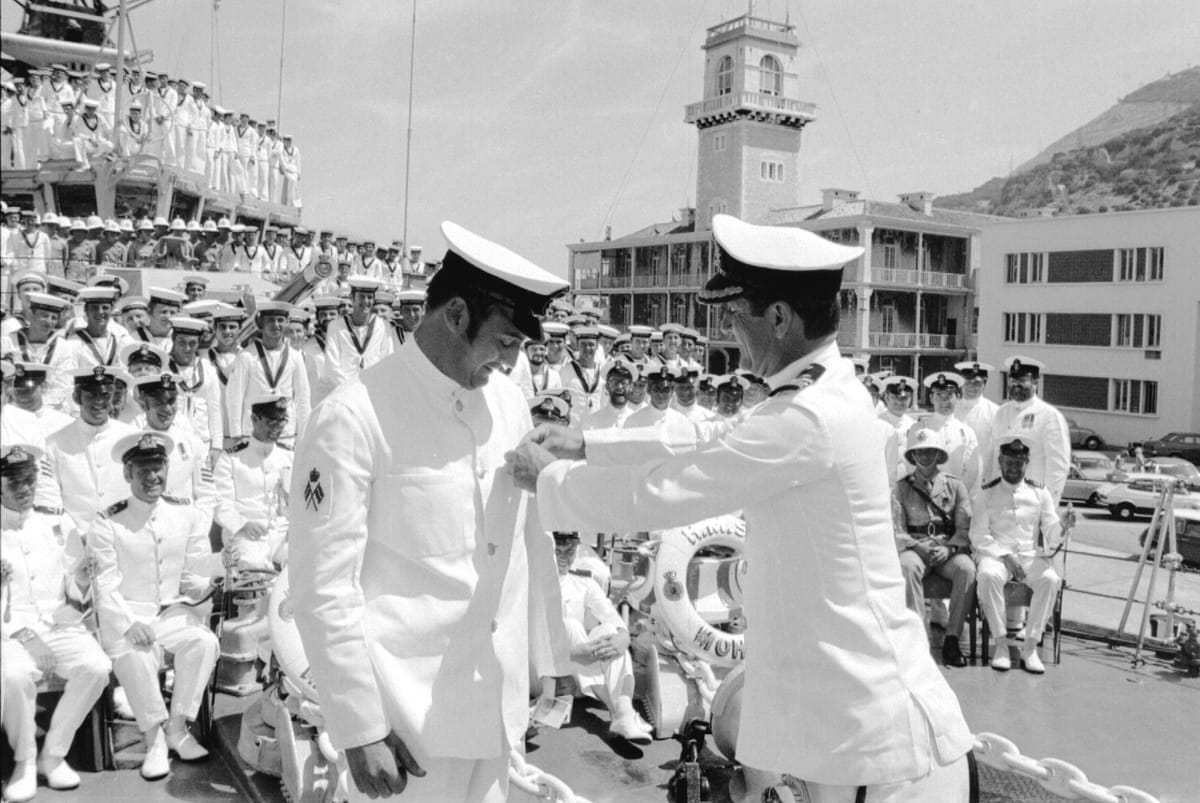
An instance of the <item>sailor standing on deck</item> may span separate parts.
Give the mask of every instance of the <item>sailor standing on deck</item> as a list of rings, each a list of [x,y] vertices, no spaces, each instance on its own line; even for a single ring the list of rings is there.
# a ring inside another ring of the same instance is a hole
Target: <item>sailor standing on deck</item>
[[[1061,499],[1071,464],[1071,451],[1069,431],[1065,419],[1058,409],[1038,397],[1038,383],[1046,365],[1036,360],[1018,355],[1005,359],[1005,369],[1008,375],[1008,401],[999,408],[993,421],[993,432],[997,439],[1003,434],[1020,431],[1025,435],[1024,441],[1031,451],[1025,476],[1043,485],[1057,504]],[[990,465],[985,466],[985,475],[991,480],[998,476],[999,454],[998,445],[994,444],[990,450]]]
[[[982,463],[990,453],[992,424],[999,405],[982,395],[989,375],[994,369],[991,365],[973,361],[957,362],[954,367],[964,379],[961,395],[955,409],[955,417],[970,427],[975,433]],[[983,465],[983,474],[990,473],[990,467]]]
[[[224,440],[229,440],[230,428],[228,417],[229,408],[227,388],[236,358],[241,348],[236,340],[245,316],[244,310],[223,304],[214,309],[212,323],[215,334],[212,345],[207,351],[204,358],[207,362],[206,371],[211,370],[220,390]]]
[[[623,429],[582,434],[542,427],[510,457],[520,487],[535,487],[542,525],[554,530],[624,531],[673,527],[741,508],[747,521],[746,558],[756,578],[746,589],[745,616],[758,624],[746,632],[745,682],[737,758],[744,764],[803,779],[813,800],[849,803],[854,800],[966,802],[970,795],[968,756],[973,741],[954,695],[929,654],[920,619],[907,608],[892,526],[882,430],[862,425],[872,417],[869,397],[836,344],[841,267],[859,257],[863,249],[837,245],[801,229],[750,225],[723,214],[712,219],[721,267],[698,297],[721,306],[723,328],[731,329],[754,373],[768,377],[774,395],[735,425],[689,424],[676,433]],[[554,461],[545,446],[579,461]],[[720,437],[702,440],[707,427]]]
[[[251,427],[250,399],[269,393],[278,393],[287,397],[291,404],[288,425],[281,437],[281,441],[290,445],[298,434],[303,432],[311,407],[310,389],[301,353],[287,345],[284,337],[292,305],[285,302],[269,301],[258,304],[255,320],[259,334],[238,354],[226,389],[227,415],[230,437],[236,441],[249,436]]]
[[[325,387],[331,390],[392,353],[395,347],[395,340],[390,332],[388,323],[378,318],[372,311],[376,292],[380,285],[379,280],[355,276],[350,278],[352,308],[349,314],[329,323],[326,336],[326,353],[325,372],[322,378]]]
[[[354,801],[403,792],[405,802],[473,801],[495,803],[507,799],[509,752],[521,749],[527,722],[530,655],[538,676],[547,675],[567,647],[551,538],[526,511],[526,499],[503,470],[503,457],[531,427],[524,397],[501,370],[515,361],[524,338],[541,336],[538,318],[551,298],[567,290],[565,282],[504,248],[448,222],[442,228],[451,249],[428,286],[428,311],[411,344],[337,389],[317,409],[297,452],[290,506],[289,565],[296,620],[315,681],[322,690],[322,714],[335,748],[346,751]]]
[[[566,363],[559,371],[562,387],[571,393],[573,411],[581,417],[593,410],[599,409],[604,395],[597,358],[599,332],[596,326],[589,325],[578,325],[572,330],[576,340],[577,356]]]
[[[922,426],[937,431],[941,437],[942,444],[948,455],[948,460],[943,466],[944,473],[960,478],[972,495],[980,487],[981,457],[977,439],[973,430],[954,415],[965,380],[960,375],[950,372],[937,372],[926,377],[923,384],[928,390],[933,413],[922,421]]]
[[[906,376],[889,376],[883,382],[882,399],[885,409],[878,417],[892,428],[892,436],[887,446],[889,453],[899,455],[904,451],[909,429],[915,424],[915,419],[911,414],[918,385],[915,380]],[[910,472],[911,467],[907,462],[901,461],[889,467],[893,483]]]
[[[170,354],[169,370],[179,375],[183,417],[203,444],[203,457],[210,467],[222,450],[225,427],[221,403],[221,387],[214,370],[201,358],[200,340],[209,330],[208,323],[190,317],[176,316],[172,321],[172,350]]]

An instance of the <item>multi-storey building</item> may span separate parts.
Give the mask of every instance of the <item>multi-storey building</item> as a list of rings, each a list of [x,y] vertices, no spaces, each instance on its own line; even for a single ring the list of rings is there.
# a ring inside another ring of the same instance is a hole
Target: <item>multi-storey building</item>
[[[865,256],[846,270],[839,340],[845,352],[872,357],[872,370],[888,369],[918,377],[959,360],[972,348],[973,298],[971,274],[979,262],[979,227],[991,217],[934,208],[930,193],[905,193],[898,204],[861,199],[856,191],[825,189],[821,205],[800,205],[800,149],[802,128],[815,119],[815,106],[799,99],[800,87],[795,64],[800,45],[792,26],[759,18],[750,13],[712,27],[706,32],[703,100],[686,107],[684,120],[698,129],[696,208],[682,210],[677,220],[652,226],[616,239],[570,245],[569,278],[576,295],[591,296],[615,325],[684,323],[712,338],[710,370],[721,372],[737,365],[737,346],[718,331],[714,314],[694,299],[711,272],[711,218],[722,211],[756,223],[805,227],[840,242],[865,246]]]
[[[1111,443],[1123,444],[1174,431],[1200,431],[1200,216],[1195,207],[1101,214],[1004,220],[987,225],[983,234],[987,247],[980,275],[979,359],[999,366],[1005,357],[1020,353],[1042,361],[1048,366],[1041,383],[1041,395],[1083,425],[1095,429]],[[988,386],[997,399],[1005,393],[1004,379]]]

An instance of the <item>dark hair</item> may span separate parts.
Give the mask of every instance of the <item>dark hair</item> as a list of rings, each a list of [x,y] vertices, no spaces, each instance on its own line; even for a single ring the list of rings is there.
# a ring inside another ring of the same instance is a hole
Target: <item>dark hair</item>
[[[806,338],[812,340],[826,336],[837,331],[840,315],[837,297],[827,298],[795,297],[780,297],[748,290],[744,295],[754,316],[762,316],[769,305],[777,301],[787,304],[803,320],[803,333]]]
[[[473,340],[484,322],[493,312],[506,306],[495,298],[475,288],[466,286],[440,271],[433,276],[427,287],[426,308],[432,312],[456,297],[462,298],[466,306],[469,317],[466,334],[469,340]]]

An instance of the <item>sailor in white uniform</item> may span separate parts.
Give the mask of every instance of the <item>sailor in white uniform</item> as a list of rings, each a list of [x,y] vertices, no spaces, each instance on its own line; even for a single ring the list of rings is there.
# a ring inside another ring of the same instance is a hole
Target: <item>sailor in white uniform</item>
[[[965,361],[954,364],[955,369],[964,379],[961,396],[956,406],[955,417],[972,428],[975,434],[981,457],[985,459],[990,454],[992,427],[995,414],[999,407],[995,402],[982,395],[989,376],[995,370],[991,365],[974,361]],[[990,473],[989,466],[982,466],[984,473]]]
[[[632,412],[628,405],[628,394],[634,378],[639,371],[639,367],[624,357],[618,357],[606,363],[601,372],[606,395],[606,402],[603,406],[584,415],[581,421],[581,428],[586,430],[622,427]]]
[[[622,425],[627,428],[638,428],[654,426],[662,424],[677,424],[688,419],[684,414],[674,409],[672,403],[675,385],[681,375],[681,371],[654,360],[641,365],[640,373],[646,377],[649,403],[631,414]]]
[[[993,432],[996,437],[1016,431],[1024,432],[1030,452],[1026,476],[1043,485],[1057,504],[1061,499],[1071,464],[1071,451],[1069,429],[1063,416],[1057,408],[1038,397],[1038,384],[1045,367],[1041,362],[1025,356],[1016,355],[1006,359],[1004,364],[1008,377],[1008,401],[998,409],[993,421]],[[998,476],[998,446],[994,444],[990,450],[990,465],[985,466],[985,476],[990,480]]]
[[[107,685],[112,664],[83,625],[82,602],[91,590],[81,536],[69,518],[56,509],[34,507],[40,450],[27,444],[5,443],[0,449],[0,573],[7,591],[0,643],[0,667],[2,671],[0,719],[13,750],[15,766],[5,788],[5,801],[26,801],[35,796],[39,774],[51,789],[75,789],[81,780],[65,760],[76,731]],[[37,761],[35,712],[38,681],[55,674],[67,682],[55,708]]]
[[[250,412],[248,400],[267,393],[279,393],[288,397],[292,405],[287,426],[281,438],[289,445],[305,426],[311,407],[310,389],[302,354],[285,343],[284,335],[292,306],[285,302],[271,301],[258,304],[255,319],[260,335],[238,353],[226,388],[227,418],[230,438],[237,440],[250,436]]]
[[[552,537],[526,514],[526,498],[503,470],[504,457],[530,428],[525,398],[501,370],[515,361],[524,338],[541,336],[538,316],[567,283],[507,250],[448,222],[442,226],[450,248],[428,287],[428,313],[410,344],[336,389],[316,410],[297,451],[289,511],[289,570],[296,620],[317,687],[322,689],[321,712],[334,747],[347,753],[352,801],[402,792],[405,803],[449,800],[497,803],[507,799],[509,752],[521,749],[528,718],[530,656],[539,678],[567,651]]]
[[[624,531],[673,527],[742,508],[747,522],[746,558],[755,575],[745,595],[746,619],[758,624],[747,630],[744,693],[738,759],[745,765],[804,780],[811,800],[849,802],[855,799],[957,803],[970,796],[968,758],[973,741],[954,695],[929,654],[920,618],[906,607],[904,585],[894,544],[883,439],[879,428],[863,426],[871,417],[870,398],[837,348],[837,297],[844,265],[860,256],[863,249],[833,244],[804,229],[750,225],[724,214],[712,219],[721,267],[699,295],[703,302],[722,305],[722,324],[732,331],[751,370],[769,379],[774,395],[734,426],[689,423],[676,433],[624,429],[583,433],[541,427],[509,458],[520,487],[535,487],[542,524],[554,530]]]
[[[912,415],[914,402],[918,386],[915,380],[906,376],[893,375],[884,379],[881,400],[885,406],[885,411],[879,414],[879,418],[891,427],[893,431],[891,439],[887,446],[889,453],[898,455],[903,453],[907,442],[908,431],[917,421]],[[910,472],[911,466],[902,460],[890,467],[893,483]]]
[[[923,383],[928,392],[933,412],[922,421],[922,426],[937,431],[941,437],[942,445],[949,457],[942,469],[945,473],[960,478],[972,495],[979,489],[981,472],[981,456],[976,435],[970,427],[955,417],[956,406],[965,381],[963,377],[953,372],[939,372],[928,374]]]
[[[395,340],[386,321],[380,320],[372,310],[376,293],[380,286],[379,280],[352,275],[350,280],[352,308],[349,314],[330,322],[326,334],[326,358],[322,380],[325,387],[331,390],[391,354],[395,347]]]
[[[189,732],[187,723],[198,715],[203,695],[219,654],[219,640],[207,626],[200,603],[211,597],[211,583],[203,568],[211,551],[208,536],[210,521],[184,500],[167,495],[168,457],[174,446],[169,434],[134,430],[114,445],[112,459],[122,465],[130,496],[107,507],[90,528],[86,543],[96,565],[96,605],[102,646],[112,659],[116,677],[124,689],[147,748],[140,774],[147,780],[156,780],[169,774],[169,750],[185,761],[202,760],[208,753]],[[163,699],[158,676],[166,652],[174,655],[175,678],[169,711]]]

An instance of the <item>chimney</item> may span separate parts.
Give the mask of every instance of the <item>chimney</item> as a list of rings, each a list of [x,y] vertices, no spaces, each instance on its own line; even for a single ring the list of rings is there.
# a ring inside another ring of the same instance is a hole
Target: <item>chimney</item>
[[[605,230],[604,241],[611,241],[611,232],[612,228],[611,225],[605,225]]]
[[[695,221],[695,209],[692,207],[683,207],[679,209],[679,219],[680,227],[685,227],[689,228],[694,227]]]
[[[826,188],[822,190],[822,210],[828,211],[845,204],[859,200],[860,192],[852,190],[835,188]]]
[[[934,197],[933,193],[926,191],[919,191],[900,194],[899,198],[902,203],[907,205],[914,210],[928,216],[932,214],[932,202]]]

